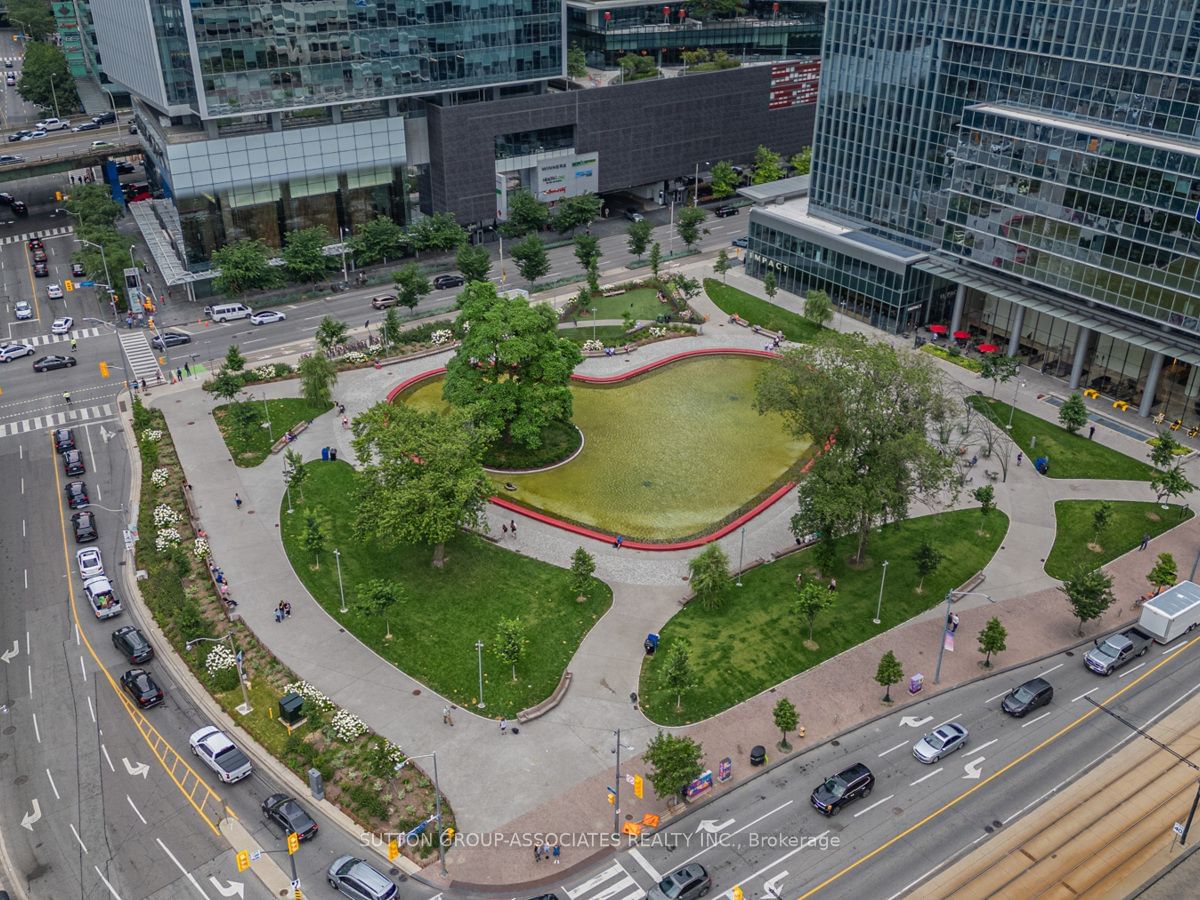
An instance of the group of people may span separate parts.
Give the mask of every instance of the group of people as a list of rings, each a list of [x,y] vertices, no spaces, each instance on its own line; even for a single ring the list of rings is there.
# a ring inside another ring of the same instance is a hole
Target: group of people
[[[535,845],[534,849],[535,855],[535,863],[544,859],[548,860],[553,859],[554,864],[560,864],[560,859],[561,845],[557,842],[552,848],[547,841]]]
[[[290,617],[292,613],[292,608],[290,602],[284,601],[280,601],[274,612],[275,621],[279,623],[283,622],[286,618]]]

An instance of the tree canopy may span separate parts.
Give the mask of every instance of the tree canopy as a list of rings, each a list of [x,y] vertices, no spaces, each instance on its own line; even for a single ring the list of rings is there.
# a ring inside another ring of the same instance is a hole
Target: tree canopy
[[[432,288],[431,282],[421,267],[413,262],[403,266],[392,275],[396,287],[398,303],[409,309],[415,308],[423,297],[431,292]]]
[[[738,175],[734,170],[732,164],[724,160],[720,160],[712,167],[710,178],[712,196],[716,199],[722,199],[732,196],[736,190],[740,180]]]
[[[643,753],[643,759],[650,768],[649,779],[658,798],[676,797],[703,772],[703,747],[690,737],[678,736],[660,731],[651,739]]]
[[[456,256],[456,265],[459,271],[467,282],[476,281],[487,281],[492,263],[490,253],[486,247],[479,245],[473,246],[465,244],[458,249]]]
[[[399,258],[404,252],[410,241],[403,228],[388,216],[378,216],[360,225],[346,242],[357,264],[367,265]]]
[[[693,206],[687,206],[679,212],[676,223],[677,231],[682,241],[689,250],[696,244],[700,237],[700,226],[708,216],[703,209]]]
[[[40,42],[29,42],[26,46],[20,76],[17,83],[17,91],[26,101],[54,113],[56,99],[59,114],[65,117],[80,106],[74,78],[71,74],[66,57],[57,46]]]
[[[455,250],[467,240],[466,232],[457,222],[452,213],[444,212],[421,218],[408,227],[407,234],[411,245],[418,251],[439,250],[443,251]]]
[[[541,231],[546,225],[550,217],[549,208],[538,200],[527,190],[516,190],[508,195],[507,219],[501,226],[502,233],[511,237],[518,237]]]
[[[553,214],[552,223],[553,228],[561,234],[573,232],[576,228],[586,226],[599,217],[603,204],[600,197],[592,193],[588,193],[572,197],[568,197],[559,202]]]
[[[640,259],[644,256],[652,235],[653,226],[647,219],[631,223],[627,230],[627,247],[631,253]]]
[[[257,240],[243,240],[216,249],[211,256],[212,267],[220,271],[213,286],[226,296],[236,296],[250,290],[262,290],[275,286],[279,281],[279,273],[268,262],[270,254],[265,244]]]
[[[522,277],[532,285],[534,283],[549,272],[550,264],[544,243],[536,234],[532,234],[511,248],[511,255]]]
[[[39,41],[55,31],[55,21],[49,5],[43,0],[9,0],[6,4],[8,21],[14,25],[20,24],[23,28],[24,32]],[[28,57],[28,47],[26,52]]]
[[[780,180],[785,176],[780,155],[761,144],[756,150],[751,179],[753,184],[757,185]]]
[[[286,235],[282,255],[288,275],[295,281],[304,282],[314,282],[322,279],[335,263],[334,258],[324,255],[324,248],[330,239],[323,227],[315,226],[290,232]]]

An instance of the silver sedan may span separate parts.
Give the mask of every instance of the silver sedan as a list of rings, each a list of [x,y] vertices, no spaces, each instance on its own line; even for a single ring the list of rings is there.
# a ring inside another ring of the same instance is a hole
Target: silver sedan
[[[965,746],[968,739],[968,733],[966,729],[957,723],[949,722],[939,726],[919,740],[913,747],[913,755],[918,761],[928,764],[935,763],[945,756]]]

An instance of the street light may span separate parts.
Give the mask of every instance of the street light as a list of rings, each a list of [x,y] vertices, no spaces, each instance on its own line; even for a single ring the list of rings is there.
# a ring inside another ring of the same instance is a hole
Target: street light
[[[291,469],[285,457],[284,466],[284,473],[288,505],[287,514],[294,514],[290,491],[291,477]]]
[[[344,614],[348,612],[345,601],[343,580],[340,565],[340,549],[335,548],[334,552],[337,568],[339,587],[341,602],[340,612]]]
[[[882,599],[888,564],[887,560],[882,561],[882,572],[880,589],[877,604],[877,609],[873,622],[876,626],[881,624],[881,620],[880,616]]]
[[[614,821],[613,832],[613,837],[619,837],[620,833],[619,819],[620,813],[620,792],[621,776],[620,765],[621,759],[620,755],[622,749],[632,752],[636,749],[630,745],[621,745],[621,732],[619,728],[615,731],[616,745],[614,751],[616,755],[616,765],[613,792]]]
[[[110,293],[113,293],[112,282],[107,264],[105,251],[103,245],[81,238],[76,238],[75,242],[98,249],[102,259],[102,263],[105,274],[106,288]],[[117,310],[114,302],[113,306],[114,326],[116,326],[117,320]]]
[[[55,86],[55,73],[50,73],[49,78],[52,94],[52,98],[55,111],[55,117],[59,118],[59,107],[57,102]]]
[[[1024,386],[1024,382],[1017,381],[1015,386],[1013,403],[1010,409],[1010,414],[1006,429],[1011,432],[1013,417],[1018,399],[1020,389]]]
[[[592,306],[591,311],[593,318],[593,340],[596,340],[597,314],[598,308]]]
[[[477,709],[485,709],[486,705],[484,701],[483,681],[482,652],[484,645],[481,640],[477,640],[475,647],[477,651],[478,664],[479,692],[479,700],[477,704]]]
[[[934,680],[935,685],[940,683],[940,674],[948,630],[948,624],[951,614],[951,604],[955,596],[966,596],[973,595],[986,597],[989,602],[995,602],[991,596],[978,591],[964,591],[948,590],[946,596],[945,616],[943,618],[943,633],[940,637],[940,642]]]
[[[348,274],[346,248],[346,236],[349,232],[347,228],[339,227],[339,235],[341,240],[342,252],[341,250],[342,262],[343,282],[348,282]]]
[[[237,712],[242,715],[248,715],[252,710],[249,701],[242,666],[244,652],[236,648],[235,657],[239,683],[241,687],[243,702],[240,706],[236,707]],[[189,652],[195,644],[202,642],[221,643],[228,640],[232,649],[234,649],[232,633],[228,633],[219,638],[194,638],[185,642],[185,647]]]
[[[699,171],[699,162],[698,159],[695,165],[694,186],[694,194],[693,205],[698,207],[698,197],[699,179],[698,175]],[[705,163],[706,167],[711,166],[711,162],[707,161]]]
[[[395,767],[397,773],[415,759],[432,758],[433,762],[433,777],[435,789],[435,813],[437,825],[437,839],[440,869],[440,874],[444,877],[448,875],[445,863],[445,857],[443,837],[440,788],[438,779],[437,758],[436,751],[426,754],[410,755]]]
[[[739,557],[738,574],[736,582],[736,586],[740,588],[742,585],[742,572],[744,559],[745,527],[743,526],[741,533]]]

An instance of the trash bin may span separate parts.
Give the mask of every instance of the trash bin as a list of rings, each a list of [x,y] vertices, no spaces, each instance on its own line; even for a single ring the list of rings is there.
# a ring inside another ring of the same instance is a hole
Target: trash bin
[[[755,745],[750,752],[750,762],[751,766],[759,766],[765,764],[767,757],[764,745]]]
[[[330,448],[327,446],[322,448],[321,455],[322,461],[329,461],[330,457]]]
[[[303,716],[302,712],[304,699],[301,695],[295,692],[290,692],[279,699],[279,716],[282,721],[290,725],[296,725]]]
[[[660,639],[658,633],[649,633],[644,642],[644,648],[646,655],[653,655],[657,648]]]
[[[329,461],[337,461],[337,448],[330,448],[329,453]]]

